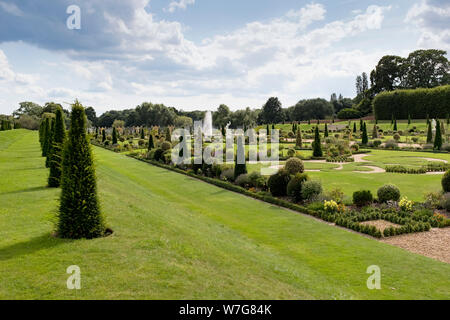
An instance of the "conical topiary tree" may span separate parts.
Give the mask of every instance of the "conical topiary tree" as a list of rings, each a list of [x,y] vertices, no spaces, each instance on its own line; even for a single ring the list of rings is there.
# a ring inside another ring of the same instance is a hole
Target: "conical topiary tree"
[[[150,131],[149,136],[148,152],[149,151],[151,150],[154,149],[155,145],[154,147],[154,140],[153,135]]]
[[[302,139],[301,132],[300,128],[297,129],[296,138],[296,147],[301,148],[302,146]]]
[[[51,120],[50,132],[48,136],[48,142],[46,156],[46,162],[45,164],[48,169],[50,166],[50,162],[53,150],[53,142],[55,126],[55,121]]]
[[[322,157],[323,155],[321,143],[318,126],[316,126],[315,131],[315,138],[313,144],[313,156],[316,157]]]
[[[357,132],[357,128],[356,123],[355,121],[353,128],[353,133],[356,133]]]
[[[398,131],[397,122],[396,118],[394,118],[394,124],[393,131]]]
[[[237,137],[237,154],[235,160],[234,177],[235,179],[239,176],[247,173],[246,163],[245,146],[244,148],[245,140],[241,138],[243,137]]]
[[[327,123],[325,123],[325,130],[324,137],[328,137],[329,135]]]
[[[432,122],[428,121],[428,125],[427,138],[427,143],[432,143],[433,141],[433,137],[432,132],[431,123]]]
[[[102,142],[104,143],[106,140],[106,132],[104,128],[102,131]]]
[[[113,127],[112,136],[112,144],[115,145],[116,145],[118,141],[117,140],[117,132],[115,127]]]
[[[434,142],[434,149],[437,150],[441,150],[442,144],[442,138],[440,126],[440,122],[438,119],[436,122],[436,132]]]
[[[141,139],[145,139],[145,134],[144,129],[142,126],[140,133],[140,137]]]
[[[89,239],[103,236],[105,233],[104,219],[101,213],[97,192],[96,177],[94,168],[91,148],[87,138],[86,129],[86,117],[84,109],[77,100],[72,106],[71,119],[71,124],[67,140],[64,146],[62,166],[62,171],[61,184],[62,190],[61,195],[57,229],[59,237],[75,239],[85,238]]]
[[[377,139],[378,137],[378,129],[376,124],[373,126],[372,139]]]
[[[367,128],[365,121],[363,124],[362,141],[362,145],[367,145],[368,141]]]
[[[47,155],[49,144],[49,137],[51,132],[50,131],[50,120],[48,117],[45,119],[44,126],[43,135],[42,154],[43,157],[46,157]]]
[[[61,107],[58,107],[55,112],[55,126],[53,140],[52,150],[50,162],[50,172],[48,182],[49,187],[60,187],[61,174],[62,156],[62,152],[66,136],[65,126],[64,119],[64,115]]]

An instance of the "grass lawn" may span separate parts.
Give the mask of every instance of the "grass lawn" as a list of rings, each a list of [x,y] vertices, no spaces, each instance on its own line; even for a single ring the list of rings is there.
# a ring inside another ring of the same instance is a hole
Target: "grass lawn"
[[[450,265],[408,252],[295,213],[224,190],[188,177],[152,166],[100,148],[94,148],[96,161],[100,199],[108,224],[116,232],[111,237],[101,239],[69,241],[51,237],[58,202],[59,190],[46,188],[47,170],[40,155],[37,132],[15,130],[0,133],[0,231],[0,299],[7,299],[120,299],[373,299],[415,299],[450,298]],[[81,269],[81,290],[68,290],[66,268],[71,265],[78,265]],[[371,265],[378,265],[381,269],[381,290],[368,290],[366,268]],[[341,176],[336,176],[336,183],[343,184]]]

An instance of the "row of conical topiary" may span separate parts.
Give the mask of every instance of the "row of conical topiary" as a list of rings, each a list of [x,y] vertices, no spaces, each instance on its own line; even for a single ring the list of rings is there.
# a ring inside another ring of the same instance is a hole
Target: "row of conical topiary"
[[[55,118],[46,117],[41,123],[39,134],[42,150],[42,155],[47,157],[46,163],[50,169],[48,187],[61,187],[60,205],[58,214],[57,233],[59,237],[75,239],[85,238],[89,239],[103,236],[108,232],[101,212],[97,192],[97,186],[91,148],[86,131],[86,116],[83,106],[76,100],[72,107],[70,126],[67,136],[64,124],[64,115],[61,107],[55,111]]]

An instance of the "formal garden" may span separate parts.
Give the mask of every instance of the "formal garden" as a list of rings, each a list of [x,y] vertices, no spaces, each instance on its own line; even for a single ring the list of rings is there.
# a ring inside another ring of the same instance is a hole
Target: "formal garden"
[[[0,168],[2,175],[0,186],[0,225],[5,235],[0,241],[0,264],[2,270],[0,296],[14,298],[65,298],[236,299],[293,299],[448,298],[450,217],[450,85],[424,89],[407,89],[361,94],[351,108],[345,108],[346,98],[301,100],[297,105],[284,110],[276,97],[269,98],[262,109],[231,111],[223,104],[214,112],[186,112],[145,102],[132,110],[105,113],[97,118],[93,108],[83,106],[77,99],[68,111],[55,103],[48,103],[43,107],[24,101],[13,116],[0,116]],[[74,294],[63,287],[66,266],[83,265],[86,275],[86,288]],[[383,290],[367,290],[365,270],[372,265],[381,266],[386,274]],[[310,115],[323,107],[333,111],[329,114]],[[372,109],[363,115],[362,108],[369,102]],[[194,126],[200,119],[202,127]]]

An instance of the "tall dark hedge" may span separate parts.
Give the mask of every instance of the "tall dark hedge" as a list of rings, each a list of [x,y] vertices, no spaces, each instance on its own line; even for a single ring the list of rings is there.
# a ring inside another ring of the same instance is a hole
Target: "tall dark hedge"
[[[50,127],[50,131],[48,137],[46,156],[46,162],[45,164],[48,169],[50,166],[50,162],[53,150],[53,144],[55,125],[55,121],[52,120],[51,123]]]
[[[64,146],[62,166],[62,170],[61,185],[62,189],[59,212],[58,233],[60,237],[73,239],[86,238],[90,239],[105,235],[105,229],[104,220],[100,210],[99,199],[98,201],[96,179],[91,148],[87,138],[86,129],[86,117],[84,109],[77,100],[72,106],[71,119],[71,126],[69,131],[68,138]]]
[[[55,120],[55,126],[53,138],[53,142],[50,163],[50,172],[48,182],[49,187],[60,187],[61,174],[62,156],[63,147],[66,137],[65,125],[64,120],[64,114],[61,107],[58,107],[55,112],[56,115]]]
[[[450,85],[446,85],[429,89],[422,89],[400,90],[380,93],[374,99],[373,104],[375,115],[378,120],[389,120],[393,116],[397,119],[407,119],[409,114],[412,119],[439,118],[444,119],[450,111]]]

